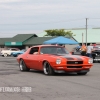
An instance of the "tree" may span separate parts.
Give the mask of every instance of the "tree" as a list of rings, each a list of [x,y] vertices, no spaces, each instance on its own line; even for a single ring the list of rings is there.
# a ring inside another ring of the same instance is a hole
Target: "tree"
[[[70,37],[74,36],[72,32],[70,31],[66,31],[63,29],[55,29],[51,30],[46,30],[44,31],[48,33],[44,36],[66,36]]]

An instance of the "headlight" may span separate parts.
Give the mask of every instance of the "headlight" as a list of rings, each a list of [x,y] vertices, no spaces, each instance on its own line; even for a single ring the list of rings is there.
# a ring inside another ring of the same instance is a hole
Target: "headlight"
[[[93,63],[93,59],[91,57],[88,61],[89,65],[91,63]]]
[[[60,64],[61,62],[60,58],[59,60],[58,58],[56,61],[56,64]]]

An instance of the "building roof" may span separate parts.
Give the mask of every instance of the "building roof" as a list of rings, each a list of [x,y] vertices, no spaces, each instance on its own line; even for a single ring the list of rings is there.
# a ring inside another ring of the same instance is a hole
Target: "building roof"
[[[47,37],[33,37],[27,41],[22,44],[25,45],[38,45],[43,44],[43,42],[57,37],[59,36],[52,36],[54,37],[49,36]],[[70,39],[74,40],[73,38]],[[75,41],[76,41],[77,40],[75,40]]]
[[[48,40],[51,39],[56,38],[54,37],[32,37],[32,38],[25,42],[24,43],[23,45],[39,45],[43,43],[43,42]]]
[[[17,34],[17,35],[11,38],[10,40],[6,40],[5,43],[6,46],[18,46],[19,44],[19,46],[23,45],[23,42],[27,41],[31,38],[33,37],[37,37],[37,35],[35,34]]]
[[[37,35],[35,34],[17,34],[16,36],[12,37],[12,39],[8,42],[22,42],[26,41],[26,40],[31,38],[32,37],[37,37]]]
[[[12,39],[10,38],[0,38],[0,45],[5,45],[5,41],[8,41]]]

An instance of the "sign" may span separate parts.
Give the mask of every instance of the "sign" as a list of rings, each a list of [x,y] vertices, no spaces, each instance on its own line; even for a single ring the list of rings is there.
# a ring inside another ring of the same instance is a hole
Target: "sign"
[[[11,42],[11,45],[16,45],[16,42]]]
[[[5,46],[22,46],[22,42],[5,42]]]

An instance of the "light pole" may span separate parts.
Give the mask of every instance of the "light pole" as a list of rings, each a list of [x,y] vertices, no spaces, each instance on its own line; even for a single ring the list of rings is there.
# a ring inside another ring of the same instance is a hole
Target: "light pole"
[[[86,18],[86,48],[87,46],[87,19],[89,18]]]
[[[82,35],[82,46],[84,42],[83,41],[83,32]]]

